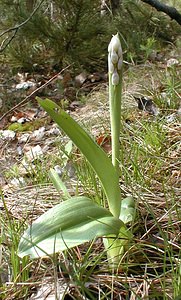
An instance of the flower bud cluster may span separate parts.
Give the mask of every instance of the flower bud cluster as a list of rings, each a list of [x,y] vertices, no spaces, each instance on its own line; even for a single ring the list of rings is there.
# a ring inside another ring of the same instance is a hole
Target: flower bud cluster
[[[121,44],[119,39],[118,34],[117,34],[113,36],[110,43],[108,47],[108,53],[109,51],[108,58],[108,65],[109,71],[112,75],[112,76],[111,80],[113,85],[118,85],[120,80],[120,71],[122,67],[123,62],[122,49]]]

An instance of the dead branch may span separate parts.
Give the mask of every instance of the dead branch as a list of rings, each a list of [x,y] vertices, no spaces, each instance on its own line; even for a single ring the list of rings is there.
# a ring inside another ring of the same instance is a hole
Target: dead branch
[[[63,69],[58,73],[51,78],[46,82],[35,90],[29,95],[26,97],[19,103],[6,112],[1,118],[0,116],[0,121],[2,121],[2,119],[8,115],[13,111],[19,107],[27,103],[31,100],[31,98],[37,94],[37,92],[49,85],[53,80],[58,79],[56,78],[71,66],[72,65],[69,65]]]
[[[2,43],[0,49],[0,53],[3,52],[10,43],[13,40],[17,33],[19,29],[25,25],[25,24],[29,22],[29,21],[34,15],[45,0],[42,0],[37,6],[26,20],[19,24],[10,28],[9,28],[1,33],[0,36],[1,37],[6,34],[9,33],[13,32],[12,36],[8,38],[5,39]]]
[[[175,7],[172,7],[162,3],[157,0],[141,0],[141,1],[146,3],[153,7],[158,11],[164,12],[166,14],[172,19],[176,21],[180,26],[181,24],[181,15]]]

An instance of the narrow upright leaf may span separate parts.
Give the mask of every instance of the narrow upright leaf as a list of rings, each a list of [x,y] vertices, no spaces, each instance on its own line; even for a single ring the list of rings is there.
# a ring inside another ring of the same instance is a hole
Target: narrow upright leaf
[[[121,198],[119,184],[119,177],[110,159],[103,150],[87,133],[83,128],[54,102],[48,99],[44,100],[37,98],[39,103],[47,112],[52,118],[69,137],[73,142],[80,150],[89,162],[92,167],[99,178],[108,200],[109,208],[111,212],[115,217],[119,217],[121,204]]]

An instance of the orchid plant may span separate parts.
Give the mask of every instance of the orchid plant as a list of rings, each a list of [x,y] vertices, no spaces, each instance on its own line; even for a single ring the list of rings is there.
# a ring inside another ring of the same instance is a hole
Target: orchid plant
[[[118,34],[112,37],[108,50],[109,91],[110,114],[112,147],[112,162],[105,152],[75,120],[55,103],[48,99],[44,100],[37,98],[38,102],[79,149],[92,167],[100,181],[103,190],[106,196],[108,208],[102,207],[89,198],[84,196],[71,196],[66,192],[67,200],[63,201],[49,210],[32,223],[22,236],[19,245],[19,250],[18,255],[22,257],[29,255],[32,259],[53,254],[57,252],[63,251],[102,236],[109,261],[109,264],[112,269],[117,269],[120,264],[126,246],[128,246],[132,236],[131,231],[127,228],[127,224],[134,220],[135,212],[134,201],[132,197],[122,198],[119,183],[120,124],[121,106],[122,76],[123,61],[121,45]],[[52,168],[50,174],[56,188],[66,190],[60,178]]]

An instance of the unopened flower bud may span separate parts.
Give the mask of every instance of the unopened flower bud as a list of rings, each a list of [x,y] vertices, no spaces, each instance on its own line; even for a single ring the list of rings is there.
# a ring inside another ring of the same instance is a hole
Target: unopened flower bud
[[[117,69],[120,70],[121,70],[123,63],[123,61],[122,56],[121,59],[120,57],[117,65]]]
[[[118,49],[118,54],[119,58],[122,58],[123,54],[122,55],[122,50],[121,43]]]
[[[114,85],[118,85],[119,83],[119,76],[116,70],[115,69],[112,75],[112,84]]]
[[[112,46],[111,41],[108,46],[108,52],[110,53],[112,50]]]
[[[109,72],[112,74],[114,71],[114,65],[111,61],[111,59],[109,59]]]
[[[111,61],[114,65],[115,64],[118,62],[118,56],[115,51],[113,51],[109,54],[111,54]]]
[[[113,36],[110,43],[108,47],[108,52],[113,51],[117,52],[118,50],[121,45],[118,35],[119,34],[117,34]]]

